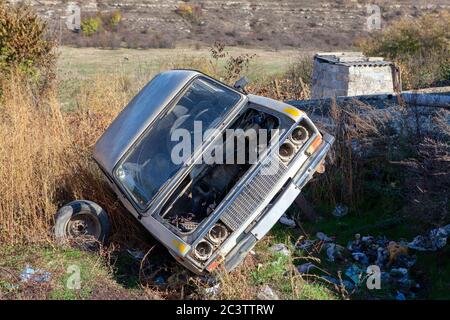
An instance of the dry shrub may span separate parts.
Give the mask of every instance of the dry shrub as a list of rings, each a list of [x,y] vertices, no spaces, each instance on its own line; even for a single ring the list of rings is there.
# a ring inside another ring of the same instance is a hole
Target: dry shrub
[[[218,297],[219,299],[232,300],[250,300],[255,299],[257,292],[257,288],[253,285],[251,277],[251,272],[257,267],[257,263],[253,256],[249,255],[234,271],[229,273],[225,271],[221,271],[218,276],[219,276],[220,286],[220,294]]]
[[[44,87],[54,78],[54,73],[56,57],[55,50],[56,42],[49,38],[47,24],[31,9],[24,5],[16,6],[5,4],[4,0],[0,0],[0,81],[9,75],[11,70],[19,70],[28,76],[32,76],[34,81]]]
[[[312,57],[306,57],[301,59],[298,62],[291,64],[285,73],[271,77],[267,79],[262,79],[256,83],[249,86],[249,91],[255,94],[273,98],[274,99],[283,101],[296,100],[303,100],[310,99],[312,74],[313,66],[313,61]]]
[[[202,14],[202,8],[199,4],[191,3],[193,4],[182,2],[180,2],[175,10],[175,13],[194,24],[200,24],[201,20],[200,21]]]
[[[425,137],[418,145],[417,157],[407,159],[393,163],[394,166],[398,166],[399,169],[407,172],[407,177],[405,183],[405,197],[407,201],[406,206],[402,209],[402,213],[410,217],[419,223],[411,228],[418,229],[413,231],[419,232],[447,224],[450,218],[449,203],[449,194],[445,190],[450,190],[450,145],[429,137]]]
[[[372,34],[366,38],[358,40],[356,44],[368,55],[380,55],[396,61],[401,67],[402,78],[405,89],[410,89],[426,87],[437,85],[448,85],[450,82],[449,74],[450,76],[450,15],[449,11],[443,11],[436,14],[429,14],[417,19],[407,18],[399,20],[383,30]]]
[[[321,127],[327,126],[323,129],[335,137],[335,141],[331,150],[327,156],[326,169],[325,173],[312,180],[308,188],[312,193],[312,201],[317,203],[327,201],[330,205],[335,205],[340,202],[344,202],[348,205],[357,206],[363,199],[363,184],[364,182],[363,171],[364,166],[368,164],[364,162],[364,151],[370,149],[370,145],[374,143],[380,135],[380,132],[385,123],[385,119],[376,115],[369,115],[374,108],[359,101],[352,103],[337,105],[335,101],[331,101],[329,113],[326,120],[315,123]]]

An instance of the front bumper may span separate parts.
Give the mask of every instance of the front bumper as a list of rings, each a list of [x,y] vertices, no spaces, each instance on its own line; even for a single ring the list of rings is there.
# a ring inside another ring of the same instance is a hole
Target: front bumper
[[[323,133],[323,142],[316,152],[306,161],[295,176],[275,200],[271,206],[267,208],[265,213],[263,213],[262,217],[256,224],[228,254],[225,259],[225,269],[229,271],[233,270],[245,257],[254,246],[256,242],[265,236],[291,205],[298,196],[303,188],[313,176],[321,164],[324,160],[334,141],[334,137],[326,133]]]

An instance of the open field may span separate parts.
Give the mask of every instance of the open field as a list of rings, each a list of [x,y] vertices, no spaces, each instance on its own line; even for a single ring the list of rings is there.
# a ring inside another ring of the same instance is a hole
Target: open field
[[[114,50],[90,48],[59,47],[58,52],[59,57],[57,65],[58,69],[59,89],[63,110],[73,110],[77,93],[82,83],[87,83],[98,77],[116,77],[121,76],[127,78],[131,86],[136,90],[146,83],[157,73],[164,70],[176,68],[196,68],[208,73],[217,62],[217,68],[223,68],[226,61],[226,56],[216,62],[211,56],[210,48],[205,47],[198,49],[183,47],[172,49],[147,49],[143,50],[131,49],[120,49]],[[315,52],[295,50],[274,50],[234,47],[226,47],[227,56],[235,57],[247,55],[252,57],[247,70],[243,73],[253,82],[263,80],[268,77],[283,74],[290,66],[298,61],[303,57],[312,56]]]
[[[172,49],[120,49],[114,50],[91,48],[84,48],[62,47],[59,50],[59,56],[58,65],[59,71],[62,75],[66,74],[72,77],[86,77],[94,75],[98,73],[124,73],[131,74],[137,72],[143,72],[149,74],[153,74],[161,70],[161,68],[169,63],[182,64],[183,60],[203,58],[208,59],[210,56],[209,48],[205,47],[198,49],[183,47]],[[302,56],[313,54],[313,51],[285,50],[275,50],[234,47],[230,47],[226,50],[232,55],[240,55],[244,54],[255,55],[255,57],[252,61],[250,77],[256,77],[265,74],[272,75],[270,74],[281,73],[286,69],[288,65],[294,62]]]

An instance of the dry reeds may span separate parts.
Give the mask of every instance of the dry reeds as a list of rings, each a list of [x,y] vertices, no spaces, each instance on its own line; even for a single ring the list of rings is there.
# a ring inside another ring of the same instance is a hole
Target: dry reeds
[[[15,75],[7,82],[3,83],[3,90],[0,112],[0,242],[14,243],[45,238],[49,230],[48,226],[57,207],[55,201],[58,188],[57,184],[65,168],[62,164],[64,160],[64,150],[68,144],[65,124],[54,96],[49,95],[44,103],[38,109],[30,92],[28,85]]]
[[[54,215],[59,207],[73,199],[88,199],[96,202],[105,208],[110,215],[114,229],[130,225],[133,231],[124,235],[129,239],[139,234],[137,225],[132,222],[132,217],[122,213],[121,207],[107,185],[95,163],[91,160],[91,151],[95,142],[129,98],[130,90],[124,90],[124,81],[121,77],[109,78],[99,77],[81,89],[78,98],[78,111],[71,113],[62,113],[54,89],[49,89],[37,99],[33,94],[31,86],[18,75],[12,75],[8,81],[2,84],[2,94],[0,108],[0,242],[10,244],[48,241],[51,237],[51,231]]]

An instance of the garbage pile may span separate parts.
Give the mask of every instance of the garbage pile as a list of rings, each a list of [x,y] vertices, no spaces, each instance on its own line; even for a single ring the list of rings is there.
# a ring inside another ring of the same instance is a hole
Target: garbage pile
[[[310,252],[311,248],[319,246],[325,252],[327,260],[343,267],[344,274],[340,279],[327,275],[322,277],[327,281],[345,290],[351,294],[364,287],[369,289],[369,278],[374,275],[379,277],[380,288],[389,289],[397,300],[414,299],[421,288],[420,284],[412,278],[411,269],[416,262],[417,257],[413,254],[413,250],[424,251],[435,251],[445,246],[450,235],[450,225],[431,230],[428,234],[415,237],[411,242],[402,241],[398,242],[390,240],[384,236],[375,237],[356,234],[354,240],[350,241],[345,247],[335,243],[335,239],[321,232],[316,233],[316,240],[305,240],[297,244],[297,248]],[[307,274],[318,267],[309,262],[298,266],[298,271],[303,274]]]

